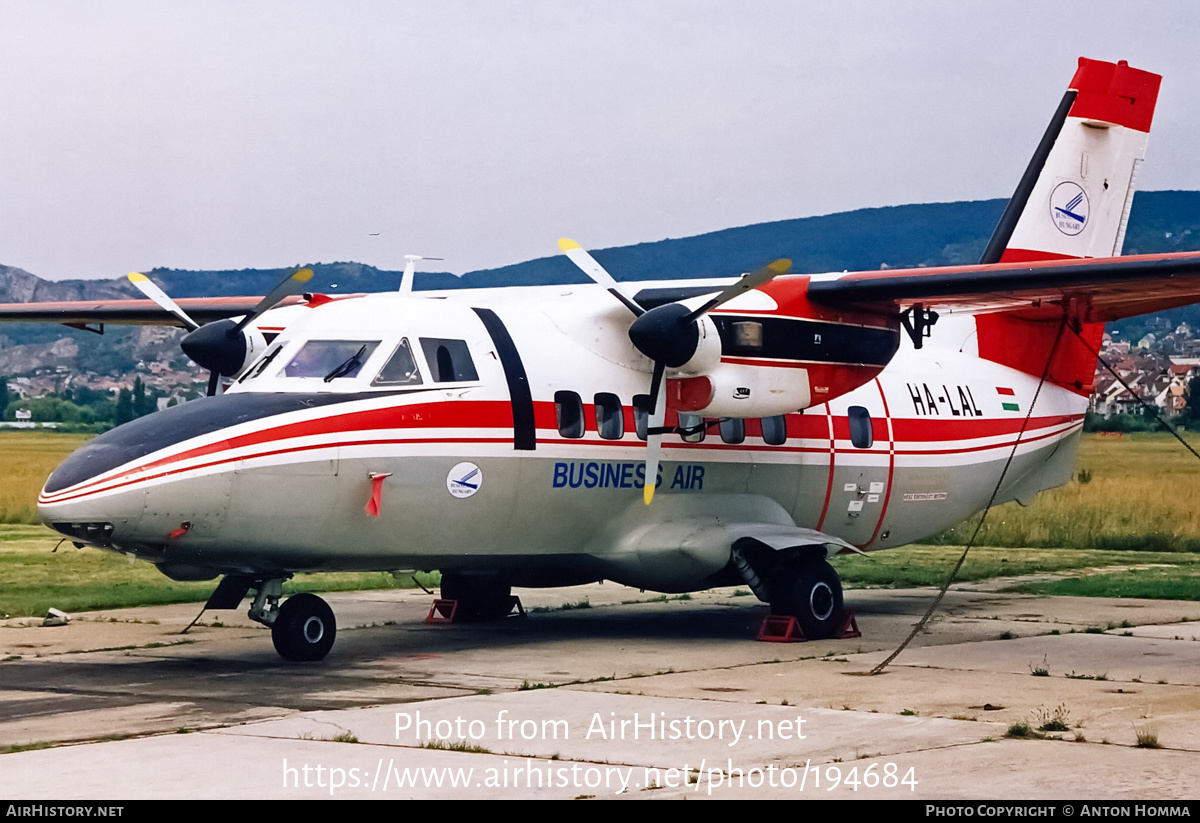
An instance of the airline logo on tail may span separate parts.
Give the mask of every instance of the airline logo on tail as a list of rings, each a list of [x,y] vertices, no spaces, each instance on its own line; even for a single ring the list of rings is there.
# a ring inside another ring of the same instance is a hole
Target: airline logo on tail
[[[1074,182],[1064,182],[1056,186],[1051,195],[1050,206],[1052,220],[1060,232],[1069,236],[1078,235],[1086,226],[1089,207],[1088,199],[1082,188]]]

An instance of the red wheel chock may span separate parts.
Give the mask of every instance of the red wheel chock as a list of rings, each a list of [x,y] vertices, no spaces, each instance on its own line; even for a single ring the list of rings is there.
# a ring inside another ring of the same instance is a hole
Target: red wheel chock
[[[435,599],[425,620],[426,624],[454,623],[458,606],[458,600]],[[517,617],[523,618],[527,616],[519,597],[512,595],[509,599],[508,610],[502,619]]]
[[[756,640],[764,642],[794,642],[807,640],[795,618],[790,616],[768,615],[763,620]]]
[[[855,611],[851,608],[845,608],[843,614],[843,618],[837,631],[834,636],[837,639],[848,639],[861,637],[862,633],[857,625]]]
[[[794,617],[768,614],[763,621],[756,639],[763,642],[807,642],[808,638],[804,634],[800,626]],[[839,628],[833,634],[833,639],[845,639],[861,637],[861,632],[857,625],[855,611],[845,607]]]
[[[458,600],[435,599],[424,623],[429,624],[452,623],[457,609]]]

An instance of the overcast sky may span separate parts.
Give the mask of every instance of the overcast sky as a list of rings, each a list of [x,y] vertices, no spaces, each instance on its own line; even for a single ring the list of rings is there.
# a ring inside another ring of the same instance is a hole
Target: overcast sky
[[[445,257],[435,268],[463,272],[552,254],[564,234],[592,249],[689,235],[735,226],[881,205],[1008,197],[1082,55],[1130,64],[1165,75],[1140,189],[1200,189],[1200,52],[1200,4],[945,2],[697,2],[432,0],[428,2],[0,2],[0,261],[48,278],[116,276],[157,266],[214,269],[354,260],[398,269],[406,252]]]

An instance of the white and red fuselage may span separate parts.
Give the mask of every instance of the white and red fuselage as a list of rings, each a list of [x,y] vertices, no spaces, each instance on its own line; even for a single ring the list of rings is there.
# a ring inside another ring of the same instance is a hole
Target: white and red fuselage
[[[776,372],[814,395],[804,411],[710,421],[702,441],[666,434],[654,506],[642,506],[645,444],[638,436],[634,397],[646,393],[650,366],[623,334],[628,314],[594,285],[448,293],[443,298],[376,295],[330,302],[303,312],[271,346],[280,349],[268,368],[233,385],[226,394],[165,410],[98,438],[55,472],[38,501],[41,518],[63,531],[63,524],[111,524],[111,532],[94,541],[139,554],[177,577],[346,569],[498,569],[519,585],[559,584],[605,578],[658,590],[680,591],[712,585],[729,563],[730,530],[766,522],[814,529],[866,550],[902,545],[952,525],[984,507],[1019,439],[999,500],[1027,497],[1069,479],[1087,397],[1052,384],[1042,385],[1034,415],[1028,415],[1040,378],[950,348],[904,344],[880,363],[809,362],[730,355],[721,364]],[[313,339],[373,345],[357,373],[350,377],[288,376],[287,364]],[[826,335],[831,323],[779,315],[777,296],[803,288],[809,278],[787,276],[714,312],[717,323],[792,320]],[[429,341],[464,341],[474,374],[439,373]],[[380,371],[402,344],[413,356],[417,374],[402,385],[379,383]],[[821,402],[838,367],[860,374],[861,387]],[[898,330],[850,324],[843,330],[899,344]],[[678,392],[668,390],[667,426],[679,425]]]

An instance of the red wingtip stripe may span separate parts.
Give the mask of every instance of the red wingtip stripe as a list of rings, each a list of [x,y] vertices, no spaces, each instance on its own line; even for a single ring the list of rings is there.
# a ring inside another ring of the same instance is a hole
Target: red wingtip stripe
[[[1015,396],[1015,392],[1011,388],[1007,388],[997,387],[998,394],[1008,396]]]
[[[1077,96],[1068,116],[1126,127],[1149,133],[1162,76],[1130,67],[1124,60],[1114,64],[1080,57],[1078,68],[1069,88],[1077,91]]]

